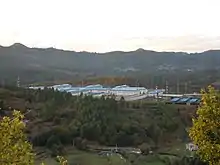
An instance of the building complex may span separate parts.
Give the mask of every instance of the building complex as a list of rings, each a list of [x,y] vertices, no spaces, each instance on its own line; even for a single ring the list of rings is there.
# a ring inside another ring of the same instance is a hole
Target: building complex
[[[57,91],[71,93],[71,95],[75,96],[84,95],[90,95],[94,97],[109,96],[115,96],[116,100],[120,100],[123,97],[126,101],[130,101],[141,100],[146,98],[153,97],[159,99],[164,98],[168,98],[168,102],[172,104],[197,104],[201,101],[200,100],[197,96],[199,94],[171,94],[165,93],[165,89],[148,89],[144,87],[133,87],[126,85],[121,85],[113,87],[105,87],[99,84],[94,85],[82,86],[81,87],[73,86],[69,84],[59,84],[61,85],[56,85],[44,87],[44,86],[33,87],[29,87],[29,89],[41,89],[48,88],[53,89]]]

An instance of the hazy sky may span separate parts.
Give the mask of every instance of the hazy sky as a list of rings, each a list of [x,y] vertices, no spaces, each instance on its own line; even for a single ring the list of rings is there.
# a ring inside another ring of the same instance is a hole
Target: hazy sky
[[[220,24],[219,20],[220,12],[220,0],[0,0],[0,45],[7,46],[15,42],[19,42],[31,47],[51,47],[81,51],[82,50],[97,52],[102,52],[116,50],[133,50],[141,47],[150,50],[157,50],[190,51],[201,51],[209,49],[215,49],[220,48]]]

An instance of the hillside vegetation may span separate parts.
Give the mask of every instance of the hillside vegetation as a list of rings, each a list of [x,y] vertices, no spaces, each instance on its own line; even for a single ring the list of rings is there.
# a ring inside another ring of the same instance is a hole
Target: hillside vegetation
[[[151,102],[146,101],[129,103],[122,100],[117,103],[114,99],[94,98],[89,96],[85,97],[81,96],[77,97],[73,97],[67,93],[56,92],[49,89],[41,91],[40,90],[36,91],[19,88],[1,88],[0,93],[1,107],[3,115],[7,115],[10,109],[19,109],[25,114],[26,118],[29,122],[27,124],[27,132],[30,140],[36,149],[40,147],[46,149],[50,149],[52,156],[69,152],[65,149],[74,144],[77,149],[86,150],[100,146],[115,146],[116,144],[121,147],[137,147],[141,148],[145,151],[154,150],[155,152],[165,148],[168,148],[174,145],[185,144],[188,140],[188,134],[186,130],[191,124],[191,119],[195,112],[196,106],[167,105],[163,103]]]
[[[165,87],[165,81],[168,80],[171,86],[176,86],[177,80],[187,82],[191,81],[191,86],[200,85],[198,89],[205,86],[211,82],[215,81],[219,78],[220,55],[218,50],[213,50],[200,53],[190,54],[179,52],[159,52],[143,50],[139,50],[127,52],[123,52],[117,51],[118,52],[100,53],[80,52],[59,50],[51,48],[45,49],[33,48],[29,48],[21,44],[15,44],[9,47],[0,47],[0,81],[4,84],[15,84],[18,76],[20,76],[21,82],[25,84],[50,81],[48,82],[61,81],[71,81],[75,83],[83,79],[106,77],[132,77],[139,80],[141,84],[150,87],[154,87],[157,85]],[[131,83],[136,84],[136,80]]]

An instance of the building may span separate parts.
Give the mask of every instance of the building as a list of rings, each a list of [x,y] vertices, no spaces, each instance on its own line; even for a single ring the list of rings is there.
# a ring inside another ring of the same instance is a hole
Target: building
[[[68,90],[72,88],[72,85],[68,84],[63,84],[59,85],[54,85],[47,88],[53,88],[55,90],[63,92],[64,91]]]
[[[90,85],[80,88],[85,92],[83,93],[90,94],[92,95],[93,94],[100,94],[101,93],[106,94],[110,93],[111,88],[107,88],[102,86],[103,85],[98,84],[96,85]]]
[[[43,86],[40,86],[36,87],[28,87],[29,89],[40,90],[38,89],[42,90],[46,87]]]
[[[105,87],[99,84],[94,85],[90,85],[81,87],[75,87],[69,84],[61,84],[59,85],[55,85],[47,87],[61,92],[66,92],[70,93],[74,96],[78,96],[81,94],[86,95],[90,95],[96,97],[107,96],[111,96],[113,95],[117,97],[115,98],[119,98],[123,97],[127,99],[125,100],[131,101],[136,100],[140,100],[145,98],[148,97],[161,95],[166,90],[162,89],[158,89],[149,91],[149,90],[144,87],[131,87],[127,85],[121,85],[110,88],[111,87]],[[47,88],[45,87],[28,87],[31,89],[42,89]]]
[[[142,87],[131,87],[127,85],[119,85],[121,86],[117,86],[111,89],[111,94],[118,96],[122,96],[137,95],[141,95],[146,93],[149,91],[146,88]]]
[[[165,91],[165,89],[149,89],[148,92],[148,96],[151,97],[158,97],[162,96]]]
[[[200,98],[192,97],[175,97],[171,98],[168,102],[168,103],[173,104],[181,104],[194,105],[198,105],[200,103],[201,99]]]
[[[74,96],[77,96],[81,94],[82,92],[81,88],[77,87],[73,87],[69,89],[66,89],[66,92],[70,93]]]

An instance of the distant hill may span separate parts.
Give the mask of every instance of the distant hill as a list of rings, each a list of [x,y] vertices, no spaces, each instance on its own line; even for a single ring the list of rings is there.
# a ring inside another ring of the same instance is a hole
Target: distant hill
[[[52,48],[43,49],[39,48],[29,48],[19,43],[16,43],[11,46],[7,47],[0,46],[0,80],[5,79],[15,79],[18,75],[28,81],[47,80],[61,79],[70,77],[75,78],[80,77],[107,76],[136,75],[144,73],[150,73],[175,72],[179,71],[192,72],[207,70],[220,69],[220,50],[211,50],[199,53],[171,52],[159,52],[140,49],[134,51],[126,52],[119,51],[104,53],[77,52],[60,50]]]

